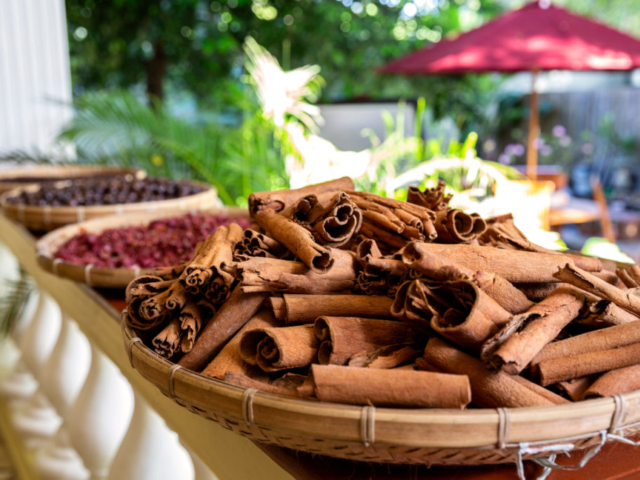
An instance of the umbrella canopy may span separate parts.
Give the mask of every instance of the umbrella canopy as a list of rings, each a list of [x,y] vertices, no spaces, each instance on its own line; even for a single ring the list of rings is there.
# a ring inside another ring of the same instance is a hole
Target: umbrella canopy
[[[640,67],[640,41],[632,37],[589,19],[575,15],[559,7],[542,1],[529,4],[522,8],[505,14],[475,30],[463,34],[453,40],[446,40],[408,55],[382,67],[380,73],[423,74],[453,74],[494,71],[510,72],[538,70],[627,70]]]
[[[463,34],[453,40],[446,40],[413,53],[390,63],[379,69],[379,73],[395,73],[407,75],[436,74],[455,74],[496,71],[507,72],[532,71],[533,75],[527,148],[527,175],[534,181],[536,177],[537,155],[535,140],[539,133],[538,95],[536,89],[537,73],[541,70],[628,70],[640,67],[640,41],[632,37],[589,19],[575,15],[561,8],[551,5],[549,0],[539,0],[504,15],[472,31]]]

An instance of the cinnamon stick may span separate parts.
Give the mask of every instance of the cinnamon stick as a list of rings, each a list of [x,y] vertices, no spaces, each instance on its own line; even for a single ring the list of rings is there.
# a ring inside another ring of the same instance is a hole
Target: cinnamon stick
[[[521,283],[515,284],[515,287],[521,291],[529,300],[536,303],[541,301],[548,297],[553,291],[568,284],[547,282],[545,283]]]
[[[367,318],[393,318],[390,311],[393,300],[386,296],[350,295],[305,295],[285,294],[281,297],[270,297],[269,303],[273,310],[276,317],[287,325],[294,324],[312,323],[320,316],[350,317],[357,316]]]
[[[406,281],[398,290],[391,308],[391,314],[409,325],[417,331],[428,334],[433,333],[431,326],[431,321],[434,315],[428,305],[427,294],[429,287],[423,280]]]
[[[336,317],[322,316],[315,321],[314,328],[315,334],[320,343],[318,351],[318,363],[323,364],[345,365],[353,355],[373,352],[384,346],[401,344],[408,345],[418,342],[418,336],[408,325],[397,321],[370,319],[351,317]]]
[[[225,373],[229,372],[244,375],[249,375],[252,370],[251,365],[247,365],[240,354],[240,341],[245,332],[262,328],[277,327],[280,322],[274,317],[272,312],[268,309],[263,308],[250,319],[233,337],[206,367],[201,373],[206,376],[222,379],[225,377]]]
[[[604,397],[628,393],[640,389],[640,365],[635,365],[612,370],[602,375],[590,385],[584,394],[582,398]]]
[[[475,350],[479,350],[482,343],[495,334],[512,319],[512,315],[501,307],[473,283],[464,281],[446,283],[436,288],[432,288],[426,291],[427,305],[432,313],[431,326],[435,331],[457,344]]]
[[[612,302],[625,310],[640,316],[640,298],[629,291],[620,289],[593,275],[588,272],[568,264],[564,268],[560,268],[554,276],[560,280],[575,286],[587,292]]]
[[[640,322],[629,323],[589,332],[549,344],[536,355],[530,364],[535,365],[548,360],[579,355],[594,352],[613,349],[629,345],[640,342]]]
[[[309,230],[319,244],[334,247],[345,245],[360,229],[362,222],[362,213],[345,192],[339,192],[327,203],[323,205],[316,195],[311,195],[301,198],[292,208],[292,219]]]
[[[240,354],[246,363],[259,366],[264,372],[271,372],[308,366],[316,359],[318,344],[312,325],[299,325],[290,327],[273,328],[265,327],[245,332],[240,340]]]
[[[410,186],[407,193],[407,202],[421,206],[436,212],[448,209],[449,203],[453,197],[451,194],[445,195],[446,187],[446,183],[440,179],[435,187],[430,188],[426,187],[424,191],[420,191],[418,187]]]
[[[290,219],[276,213],[272,210],[263,210],[256,214],[255,219],[259,226],[265,230],[268,234],[288,249],[296,257],[309,268],[316,273],[326,273],[333,265],[334,261],[331,254],[331,250],[317,243],[311,233],[303,227]]]
[[[196,338],[204,324],[205,324],[212,318],[215,313],[215,307],[206,301],[192,302],[188,304],[183,308],[178,317],[181,324],[181,328],[183,332],[181,343],[181,351],[185,353],[190,352],[193,348]]]
[[[449,244],[468,243],[474,240],[485,232],[487,228],[486,222],[476,213],[468,214],[461,210],[448,208],[445,210],[441,210],[436,213],[435,228],[437,232],[437,242]]]
[[[402,253],[402,260],[411,269],[430,279],[440,281],[468,280],[475,283],[504,309],[513,314],[524,312],[534,304],[512,284],[499,275],[482,271],[475,272],[469,268],[428,250],[423,250],[416,254],[414,245],[410,245]],[[419,254],[419,260],[416,259]]]
[[[354,289],[356,274],[356,266],[354,255],[350,252],[335,249],[331,251],[335,262],[333,267],[326,273],[318,274],[306,267],[303,263],[291,261],[267,258],[253,258],[248,261],[227,266],[227,270],[233,273],[235,277],[241,281],[245,292],[280,292],[304,294],[320,294],[350,291]]]
[[[180,320],[174,319],[159,333],[152,339],[152,344],[156,353],[167,359],[171,358],[175,353],[180,351],[180,347],[182,335],[182,330],[180,326]]]
[[[227,227],[223,226],[218,228],[214,233],[207,238],[199,252],[192,260],[186,268],[181,280],[187,291],[193,294],[206,293],[207,298],[213,303],[217,303],[227,298],[234,277],[222,270],[221,266],[232,261],[234,245],[242,238],[242,228],[234,223]]]
[[[243,233],[241,240],[234,245],[233,252],[233,258],[234,262],[239,262],[246,261],[253,257],[281,258],[287,254],[287,251],[280,243],[264,234],[251,229],[246,229]]]
[[[636,343],[622,347],[608,350],[600,351],[542,361],[536,366],[540,376],[540,383],[544,386],[575,378],[625,367],[640,363],[640,343]]]
[[[513,375],[519,374],[546,345],[555,339],[558,335],[572,320],[578,316],[585,303],[585,297],[575,289],[564,288],[555,291],[544,300],[530,308],[528,311],[513,318],[509,323],[497,336],[501,338],[494,353],[488,356],[486,363],[492,368],[501,370],[506,373]]]
[[[135,327],[142,330],[148,330],[161,325],[169,314],[169,310],[167,306],[167,299],[180,296],[181,288],[178,281],[174,281],[168,289],[160,293],[146,299],[140,303],[138,311],[139,313],[139,319],[142,323]]]
[[[330,365],[312,365],[312,374],[316,395],[321,401],[359,405],[367,405],[397,407],[419,407],[464,409],[471,399],[469,380],[465,375],[453,375],[420,371],[371,369]]]
[[[499,372],[492,372],[486,369],[480,361],[455,348],[446,342],[437,338],[433,338],[428,341],[424,356],[427,362],[444,372],[468,376],[472,391],[472,402],[479,407],[490,408],[514,408],[552,405],[555,403],[536,393],[531,389],[524,386],[522,381],[515,381],[512,376]]]
[[[640,267],[636,265],[625,268],[617,268],[616,273],[617,275],[627,288],[636,288],[640,287]]]
[[[598,373],[561,382],[555,385],[566,394],[573,401],[583,400],[584,394],[598,377]]]
[[[410,268],[416,268],[420,263],[424,252],[433,252],[468,268],[474,271],[481,271],[494,273],[513,283],[528,283],[559,282],[554,275],[561,267],[571,263],[571,259],[561,254],[546,254],[461,244],[453,245],[416,242],[412,242],[404,248],[403,259],[411,263]],[[513,268],[517,265],[526,265],[526,268]]]
[[[222,348],[233,335],[257,313],[264,302],[266,295],[262,293],[243,293],[239,284],[232,292],[226,302],[221,306],[212,319],[202,331],[195,343],[192,350],[188,353],[178,362],[182,367],[196,371],[203,369]]]
[[[632,322],[639,320],[639,317],[622,309],[612,302],[605,300],[590,303],[587,309],[579,320],[579,324],[596,329],[614,326]]]
[[[351,178],[347,177],[343,177],[338,179],[297,189],[260,192],[252,193],[249,197],[249,210],[252,218],[260,211],[268,209],[278,212],[293,204],[299,199],[307,195],[318,194],[325,192],[337,192],[354,190],[355,187]]]
[[[391,345],[382,347],[372,352],[363,352],[352,356],[348,362],[348,366],[353,367],[387,369],[391,369],[413,361],[422,355],[421,350],[417,349],[414,346],[401,344],[399,345]]]

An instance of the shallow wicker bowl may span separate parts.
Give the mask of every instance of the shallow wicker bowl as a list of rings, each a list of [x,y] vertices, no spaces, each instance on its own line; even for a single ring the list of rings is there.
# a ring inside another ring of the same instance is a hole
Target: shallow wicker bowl
[[[4,169],[0,170],[0,194],[13,189],[34,185],[39,182],[25,180],[28,178],[46,178],[52,181],[70,179],[82,179],[91,178],[97,175],[123,175],[130,174],[135,175],[139,178],[143,178],[147,175],[143,170],[132,168],[108,167],[76,165],[33,165]],[[11,181],[17,178],[21,178],[21,181]]]
[[[8,198],[18,195],[23,191],[36,191],[42,187],[35,185],[16,189],[6,192],[0,196],[0,205],[5,215],[30,229],[38,231],[49,231],[63,226],[96,218],[112,215],[121,215],[131,213],[157,213],[201,210],[216,206],[217,198],[217,192],[213,187],[196,182],[193,183],[207,189],[199,193],[181,198],[157,201],[110,205],[72,207],[68,206],[53,207],[49,206],[33,206],[7,203]]]
[[[136,277],[147,273],[149,269],[110,268],[100,267],[88,267],[84,265],[55,260],[55,254],[62,245],[80,232],[99,233],[107,229],[131,226],[146,225],[158,219],[177,216],[185,212],[169,211],[151,213],[118,215],[103,217],[66,226],[49,233],[40,239],[36,245],[37,259],[38,263],[43,269],[56,275],[96,287],[111,288],[124,288]],[[193,210],[192,213],[206,213],[214,215],[225,215],[229,217],[249,217],[248,210],[237,207],[226,207],[222,208],[209,208],[202,210]]]
[[[123,323],[123,338],[132,365],[145,378],[180,405],[195,413],[252,440],[312,453],[358,461],[403,464],[446,465],[470,465],[515,463],[522,442],[527,442],[531,448],[562,444],[558,451],[566,450],[569,443],[574,451],[601,443],[601,431],[608,431],[613,425],[619,435],[631,435],[640,429],[640,391],[624,395],[626,412],[622,417],[615,415],[616,403],[612,397],[556,406],[512,409],[472,409],[468,410],[371,408],[293,399],[247,390],[181,368],[153,352]],[[525,459],[549,456],[554,450],[529,451],[521,457]]]

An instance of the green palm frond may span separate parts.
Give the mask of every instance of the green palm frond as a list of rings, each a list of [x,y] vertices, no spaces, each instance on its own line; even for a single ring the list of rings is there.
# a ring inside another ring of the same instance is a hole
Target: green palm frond
[[[27,273],[21,269],[19,280],[5,280],[3,290],[4,294],[0,299],[0,337],[6,336],[10,330],[15,320],[21,315],[24,310],[25,306],[33,292],[33,285],[31,280]]]

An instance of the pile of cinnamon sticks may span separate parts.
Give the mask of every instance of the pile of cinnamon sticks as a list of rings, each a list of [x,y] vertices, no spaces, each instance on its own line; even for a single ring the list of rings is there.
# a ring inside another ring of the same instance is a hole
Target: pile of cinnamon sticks
[[[424,191],[412,187],[405,202],[356,191],[349,177],[300,189],[255,193],[248,199],[254,225],[244,231],[236,224],[220,228],[200,245],[190,263],[135,279],[128,287],[126,321],[153,350],[185,368],[244,387],[285,396],[360,405],[449,408],[542,406],[640,390],[640,267],[622,270],[597,259],[550,251],[529,242],[508,215],[485,220],[450,207],[443,182]]]

